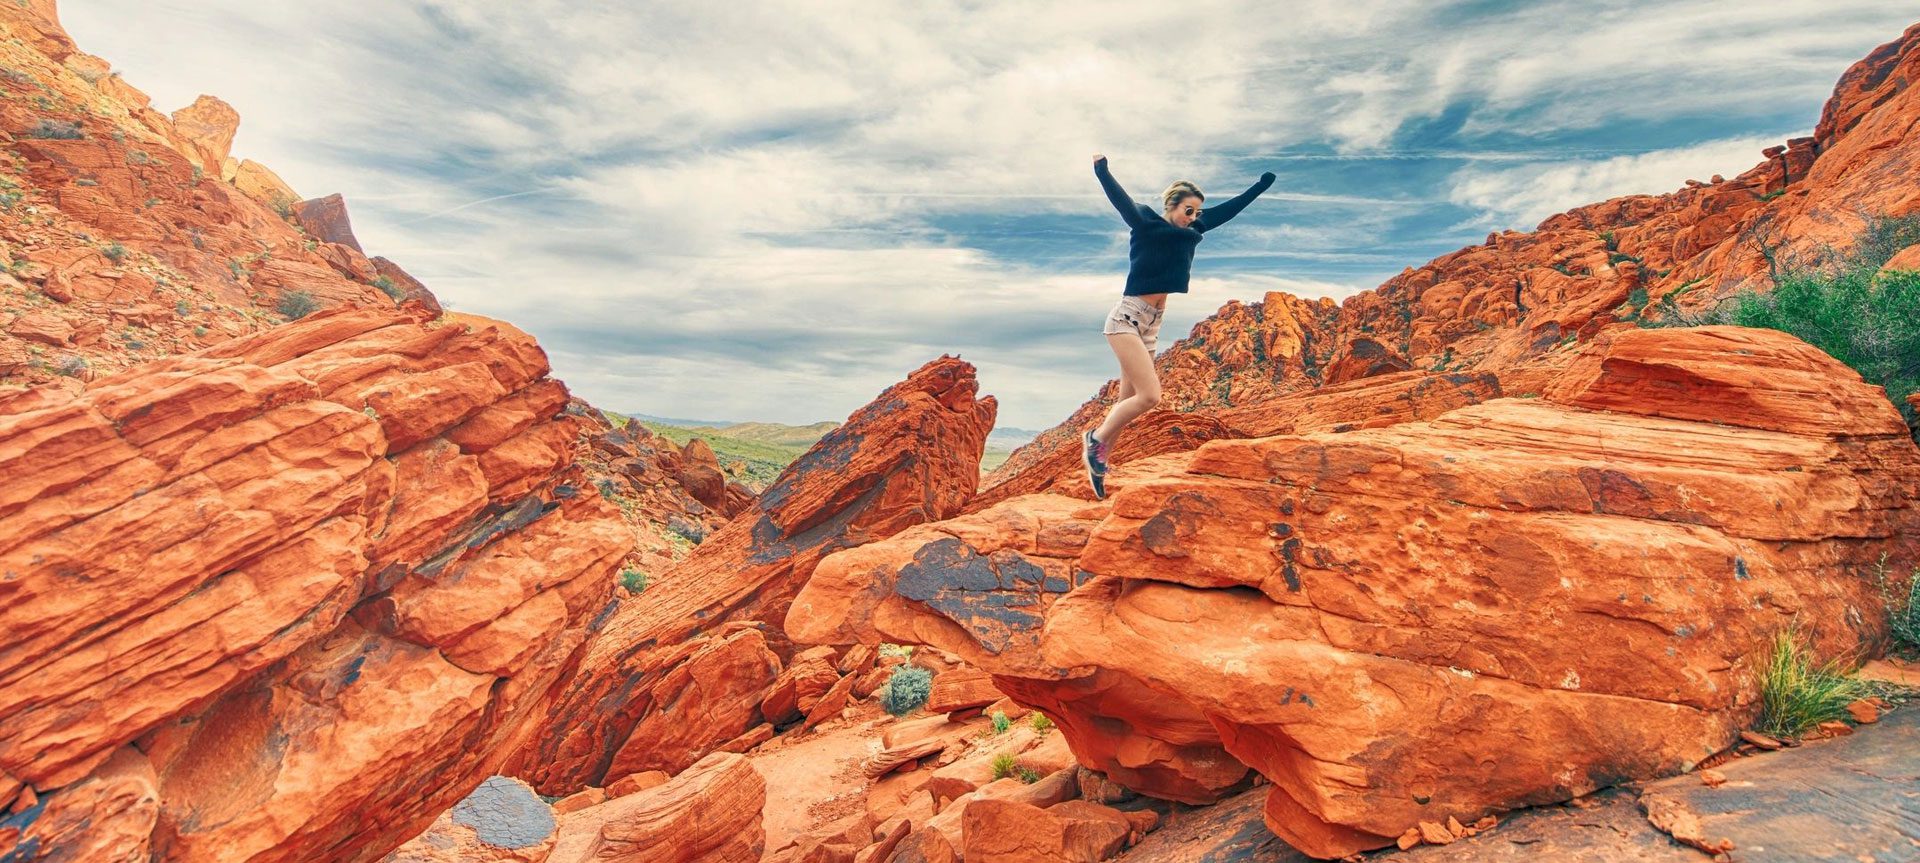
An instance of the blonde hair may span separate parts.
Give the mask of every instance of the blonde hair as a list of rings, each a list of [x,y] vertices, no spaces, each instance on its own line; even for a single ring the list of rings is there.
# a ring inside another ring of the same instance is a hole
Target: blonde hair
[[[1171,210],[1188,196],[1199,198],[1204,202],[1205,198],[1200,189],[1190,181],[1182,180],[1172,183],[1163,193],[1163,210]]]

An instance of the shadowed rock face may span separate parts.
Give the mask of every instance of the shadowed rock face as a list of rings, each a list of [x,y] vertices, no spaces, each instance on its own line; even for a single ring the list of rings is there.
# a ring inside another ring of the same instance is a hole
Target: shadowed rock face
[[[1001,690],[1055,718],[1081,761],[1149,794],[1197,802],[1218,799],[1254,769],[1271,781],[1266,820],[1283,840],[1319,857],[1383,846],[1414,824],[1561,800],[1627,779],[1678,772],[1725,746],[1758,707],[1748,660],[1782,627],[1799,620],[1825,655],[1884,646],[1884,605],[1869,571],[1884,552],[1899,563],[1920,557],[1920,521],[1912,478],[1920,474],[1920,454],[1885,396],[1828,356],[1780,332],[1717,327],[1688,330],[1629,330],[1604,335],[1572,359],[1540,398],[1501,399],[1390,427],[1209,442],[1196,450],[1123,465],[1104,503],[1051,494],[1026,495],[826,558],[787,615],[787,633],[800,643],[931,643],[993,673]]]
[[[153,804],[148,841],[155,859],[362,860],[379,856],[421,830],[497,768],[576,651],[614,584],[612,570],[632,545],[617,513],[568,469],[576,430],[541,350],[525,333],[483,318],[358,310],[319,314],[254,336],[125,371],[75,392],[45,386],[0,399],[0,605],[0,797],[12,801],[23,784],[55,802],[97,794],[102,777],[142,777]],[[33,819],[0,846],[40,835]]]
[[[1868,217],[1920,213],[1920,137],[1910,132],[1920,113],[1920,62],[1920,24],[1848,69],[1826,105],[1814,135],[1767,150],[1754,168],[1719,182],[1693,182],[1670,194],[1626,196],[1577,208],[1547,219],[1531,232],[1505,231],[1395,276],[1377,288],[1346,299],[1307,301],[1277,291],[1254,303],[1229,302],[1158,356],[1156,365],[1169,418],[1146,416],[1114,442],[1117,462],[1194,449],[1211,437],[1206,434],[1167,435],[1166,427],[1200,430],[1216,419],[1231,438],[1280,433],[1288,428],[1236,432],[1230,415],[1312,389],[1403,374],[1496,375],[1506,394],[1539,393],[1541,381],[1602,329],[1640,318],[1662,316],[1667,303],[1696,312],[1742,289],[1770,286],[1768,254],[1784,262],[1812,260],[1830,248],[1849,249]],[[1080,432],[1097,424],[1118,392],[1114,380],[1063,422],[1020,449],[989,476],[973,509],[1076,481]],[[1374,419],[1361,404],[1328,402],[1354,424]]]
[[[568,793],[612,776],[651,768],[677,772],[739,732],[761,723],[760,698],[795,652],[781,628],[792,598],[820,559],[833,552],[890,535],[906,527],[956,515],[977,486],[979,459],[997,407],[992,397],[979,398],[972,365],[944,357],[921,367],[829,433],[782,474],[749,509],[707,539],[682,564],[660,576],[645,592],[610,610],[545,726],[552,729],[516,758],[516,772],[547,794]],[[671,709],[697,687],[734,693],[702,714]],[[755,649],[741,644],[716,654],[711,641],[736,639],[739,627],[756,628]],[[656,724],[680,726],[670,746],[635,730]],[[696,676],[681,668],[700,657],[708,671]]]

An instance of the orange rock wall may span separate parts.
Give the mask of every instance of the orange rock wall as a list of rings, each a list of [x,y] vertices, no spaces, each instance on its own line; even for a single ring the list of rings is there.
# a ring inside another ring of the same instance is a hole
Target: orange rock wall
[[[0,796],[60,799],[116,759],[132,759],[154,777],[153,859],[348,860],[375,858],[421,830],[499,765],[534,728],[526,721],[571,663],[614,586],[614,569],[632,545],[616,511],[568,470],[576,430],[541,350],[525,333],[484,318],[360,310],[330,313],[97,380],[79,392],[44,386],[0,399],[0,565],[0,623],[11,635],[0,651]]]

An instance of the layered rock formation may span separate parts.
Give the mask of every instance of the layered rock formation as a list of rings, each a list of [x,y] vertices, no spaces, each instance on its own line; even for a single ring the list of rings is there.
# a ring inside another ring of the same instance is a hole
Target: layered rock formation
[[[421,830],[490,773],[525,736],[608,598],[631,539],[613,508],[567,469],[577,431],[540,349],[526,334],[488,319],[368,309],[322,315],[98,380],[78,391],[45,386],[0,397],[0,573],[0,624],[10,635],[0,653],[0,801],[31,805],[0,841],[0,854],[69,853],[111,830],[143,860],[363,860],[379,856]],[[55,817],[87,800],[77,818]]]
[[[678,563],[671,550],[676,546],[703,541],[752,505],[756,495],[724,472],[713,450],[698,438],[683,448],[632,419],[616,425],[591,406],[577,400],[569,409],[579,417],[587,433],[580,460],[598,492],[615,501],[641,534],[636,565],[651,578]]]
[[[1026,495],[826,558],[793,605],[787,632],[803,643],[932,643],[994,673],[998,687],[1056,720],[1082,763],[1152,795],[1205,803],[1239,786],[1250,767],[1271,782],[1266,821],[1287,842],[1328,858],[1388,844],[1419,821],[1472,823],[1487,812],[1566,799],[1625,779],[1676,772],[1725,747],[1757,708],[1751,659],[1782,626],[1801,625],[1824,655],[1879,649],[1885,638],[1882,598],[1868,573],[1883,553],[1903,562],[1920,558],[1919,453],[1885,395],[1837,362],[1784,333],[1718,328],[1611,331],[1574,355],[1538,398],[1505,398],[1387,427],[1208,442],[1194,451],[1124,464],[1103,503],[1049,493]]]
[[[1176,422],[1190,432],[1232,422],[1215,414],[1258,405],[1288,394],[1399,372],[1498,374],[1508,393],[1539,392],[1538,380],[1568,362],[1577,346],[1605,328],[1706,307],[1744,288],[1766,288],[1774,265],[1817,261],[1831,249],[1847,250],[1869,218],[1920,213],[1920,137],[1909,132],[1920,111],[1920,91],[1906,85],[1920,76],[1920,24],[1848,69],[1824,109],[1814,134],[1766,150],[1760,163],[1731,179],[1696,182],[1669,194],[1628,196],[1577,208],[1547,219],[1531,232],[1505,231],[1395,276],[1377,288],[1336,304],[1271,292],[1259,303],[1230,302],[1159,356],[1155,363],[1164,391],[1163,408],[1183,414]],[[1063,423],[1016,452],[988,478],[976,508],[1047,487],[1078,470],[1078,435],[1098,422],[1118,390],[1113,381]],[[1210,438],[1205,434],[1164,435],[1149,426],[1124,432],[1114,451],[1119,461],[1194,448]]]
[[[149,98],[112,71],[107,61],[79,51],[57,21],[52,2],[0,6],[0,186],[0,386],[80,380],[268,328],[309,309],[339,305],[390,309],[400,300],[439,309],[430,291],[390,261],[367,258],[353,239],[339,196],[304,203],[268,169],[228,155],[240,118],[231,106],[207,95],[168,116],[153,108]]]
[[[703,542],[687,560],[659,577],[640,595],[624,600],[602,625],[546,724],[552,729],[516,758],[514,772],[547,794],[565,794],[623,774],[652,768],[675,772],[766,720],[760,705],[795,652],[781,628],[792,598],[820,559],[835,551],[891,535],[903,528],[956,515],[976,487],[979,461],[997,403],[979,396],[972,366],[957,359],[944,357],[920,368],[850,417],[787,469],[753,506]]]

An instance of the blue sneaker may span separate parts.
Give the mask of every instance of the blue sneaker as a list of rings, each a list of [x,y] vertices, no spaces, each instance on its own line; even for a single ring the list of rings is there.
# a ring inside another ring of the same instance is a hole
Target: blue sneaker
[[[1086,467],[1089,481],[1096,498],[1101,499],[1105,498],[1104,476],[1108,469],[1105,457],[1105,446],[1094,437],[1093,432],[1089,430],[1083,434],[1083,462]]]

